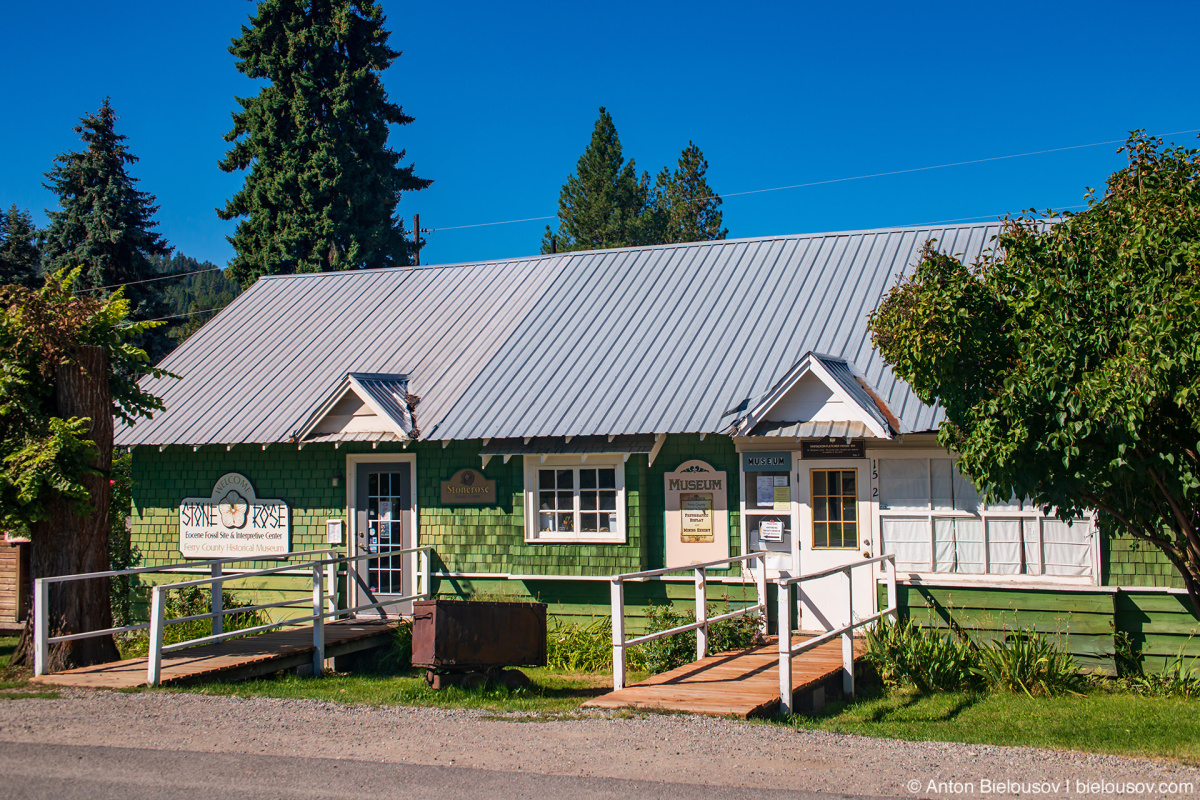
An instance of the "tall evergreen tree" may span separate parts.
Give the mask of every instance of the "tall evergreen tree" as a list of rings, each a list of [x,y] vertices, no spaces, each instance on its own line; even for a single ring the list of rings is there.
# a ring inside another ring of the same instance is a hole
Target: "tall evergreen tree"
[[[6,213],[0,208],[0,284],[15,284],[33,287],[39,283],[39,269],[41,254],[37,241],[38,232],[28,211],[21,210],[14,203]]]
[[[661,216],[659,223],[659,239],[661,243],[679,243],[725,239],[729,231],[722,227],[721,199],[709,186],[705,177],[708,165],[701,150],[690,140],[688,146],[683,150],[673,173],[664,167],[657,177],[655,202],[656,210]]]
[[[392,266],[411,264],[412,245],[394,214],[402,191],[422,190],[432,182],[415,176],[413,166],[399,166],[405,152],[388,148],[389,125],[406,125],[414,120],[388,99],[379,76],[401,53],[389,47],[384,15],[374,0],[264,0],[228,50],[237,58],[237,69],[252,79],[270,82],[255,97],[237,99],[243,109],[233,114],[233,128],[224,138],[233,145],[219,165],[226,172],[249,170],[244,186],[217,213],[224,220],[241,218],[231,242],[237,252],[229,267],[229,275],[247,287],[262,275]]]
[[[85,115],[75,129],[85,146],[82,151],[65,153],[55,158],[56,165],[48,174],[46,187],[58,195],[60,210],[47,212],[51,222],[44,237],[47,273],[66,268],[82,267],[79,289],[110,287],[126,284],[125,295],[130,301],[130,318],[144,321],[162,316],[157,285],[141,282],[156,275],[149,258],[171,252],[165,240],[155,230],[155,195],[136,189],[137,180],[129,175],[126,167],[138,161],[125,144],[127,137],[114,131],[116,116],[107,97],[97,113]],[[158,331],[147,331],[136,341],[155,361],[166,353],[166,342]]]
[[[575,172],[568,177],[560,192],[557,233],[547,226],[542,244],[542,253],[550,253],[552,237],[556,238],[557,250],[566,251],[633,246],[647,243],[652,236],[652,227],[646,215],[650,199],[649,174],[637,177],[634,159],[625,164],[618,134],[610,114],[601,106],[588,147],[578,161]]]

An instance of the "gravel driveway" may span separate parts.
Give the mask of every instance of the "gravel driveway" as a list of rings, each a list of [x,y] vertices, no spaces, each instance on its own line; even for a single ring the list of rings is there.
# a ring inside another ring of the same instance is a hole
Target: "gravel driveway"
[[[1200,797],[1200,769],[1155,761],[1020,748],[934,743],[914,743],[792,730],[770,725],[684,715],[593,716],[544,720],[460,710],[356,707],[313,701],[219,697],[151,692],[128,694],[98,690],[64,690],[58,699],[0,700],[0,742],[51,745],[101,745],[142,750],[337,759],[555,775],[843,794],[909,797],[944,796],[1019,796],[1104,797],[1119,794],[1143,797]]]

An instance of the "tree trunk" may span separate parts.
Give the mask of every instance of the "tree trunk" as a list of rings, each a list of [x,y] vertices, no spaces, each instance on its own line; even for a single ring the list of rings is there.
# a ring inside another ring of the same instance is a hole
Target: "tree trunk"
[[[87,516],[75,515],[69,500],[53,501],[48,518],[31,526],[31,577],[39,578],[108,570],[108,521],[113,444],[112,404],[108,381],[107,355],[103,347],[82,347],[76,364],[61,365],[55,375],[55,399],[57,415],[64,419],[74,417],[91,419],[90,437],[96,445],[99,455],[91,465],[98,473],[81,478],[89,493]],[[49,636],[55,636],[113,627],[108,578],[52,584],[49,594]],[[54,671],[116,660],[120,656],[111,635],[51,645],[47,670]],[[33,626],[37,608],[32,608],[11,664],[34,664]]]

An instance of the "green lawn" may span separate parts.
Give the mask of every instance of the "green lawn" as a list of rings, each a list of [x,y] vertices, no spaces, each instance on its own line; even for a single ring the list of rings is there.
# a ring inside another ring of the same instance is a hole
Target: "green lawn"
[[[787,722],[799,728],[919,741],[936,741],[1027,746],[1169,759],[1200,766],[1200,700],[1180,700],[1099,691],[1085,697],[1030,698],[1024,695],[953,693],[920,696],[899,693],[849,704],[830,704],[825,714],[814,719],[797,715]]]
[[[582,702],[611,690],[611,675],[569,674],[543,669],[522,669],[533,680],[530,687],[510,691],[502,687],[474,690],[451,687],[437,691],[426,687],[421,671],[411,670],[395,676],[362,674],[350,675],[329,675],[318,678],[300,678],[289,675],[232,683],[212,682],[177,690],[165,689],[160,691],[177,691],[230,696],[260,696],[309,699],[358,704],[480,709],[501,712],[538,712],[555,714],[576,711]]]

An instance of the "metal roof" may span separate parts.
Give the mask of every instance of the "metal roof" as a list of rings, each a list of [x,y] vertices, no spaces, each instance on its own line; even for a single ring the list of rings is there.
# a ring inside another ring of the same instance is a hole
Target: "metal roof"
[[[192,444],[287,441],[349,371],[407,374],[410,390],[423,399],[414,416],[423,440],[699,432],[722,431],[722,413],[745,398],[762,395],[810,350],[848,361],[898,419],[901,433],[935,429],[940,411],[925,405],[888,369],[870,343],[866,317],[899,274],[910,271],[926,239],[938,239],[939,247],[970,261],[988,246],[1000,227],[992,224],[811,234],[571,253],[461,265],[280,276],[261,279],[160,364],[182,378],[145,379],[143,385],[167,406],[152,419],[118,427],[117,444]]]
[[[874,438],[874,433],[861,423],[854,421],[781,422],[772,421],[762,421],[757,424],[745,435],[752,437],[809,438],[813,437],[824,438]]]
[[[636,435],[598,436],[574,437],[567,441],[565,437],[535,437],[527,441],[523,438],[492,439],[481,446],[479,455],[574,454],[605,453],[649,453],[654,449],[655,435]]]

